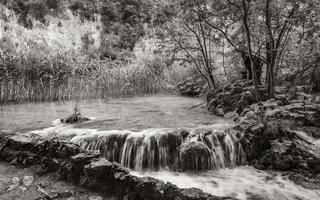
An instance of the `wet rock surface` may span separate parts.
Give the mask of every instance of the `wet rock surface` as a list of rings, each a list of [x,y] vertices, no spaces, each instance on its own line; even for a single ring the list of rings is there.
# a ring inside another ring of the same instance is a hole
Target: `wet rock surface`
[[[207,107],[209,111],[217,115],[222,116],[231,111],[235,111],[239,114],[235,120],[239,123],[234,129],[241,138],[241,143],[246,155],[248,163],[259,169],[265,170],[288,171],[298,174],[307,179],[313,177],[316,183],[320,184],[318,179],[320,172],[320,147],[319,143],[320,129],[320,97],[315,95],[305,93],[310,91],[310,87],[301,86],[288,88],[282,87],[276,87],[276,98],[267,101],[264,89],[260,88],[263,102],[256,102],[250,82],[238,81],[237,82],[209,92],[207,96]]]
[[[76,136],[71,139],[72,142],[79,145],[84,150],[91,151],[98,150],[101,152],[101,156],[112,162],[113,161],[120,163],[124,167],[140,171],[148,170],[157,171],[161,169],[170,169],[174,171],[198,171],[215,170],[227,167],[231,167],[243,164],[239,158],[243,156],[239,143],[239,139],[235,134],[223,131],[218,132],[216,128],[208,127],[177,129],[148,129],[141,132],[121,131],[113,131]]]
[[[283,105],[281,100],[271,100],[249,106],[238,118],[240,124],[235,128],[243,134],[242,140],[242,144],[246,153],[248,162],[259,169],[269,170],[292,171],[308,175],[319,175],[320,171],[320,147],[313,135],[317,135],[320,130],[318,126],[319,119],[318,114],[320,107],[317,103],[300,102],[295,100],[291,101],[287,105]],[[312,127],[310,130],[306,127]]]
[[[207,194],[198,189],[180,189],[169,183],[165,183],[156,179],[148,177],[140,178],[132,175],[124,168],[117,163],[108,161],[104,158],[100,158],[98,152],[81,152],[79,146],[66,142],[61,142],[57,140],[45,140],[35,137],[28,138],[27,136],[9,136],[1,137],[1,141],[0,158],[10,162],[17,160],[14,164],[18,166],[26,167],[23,160],[31,158],[29,165],[36,165],[41,167],[42,173],[51,172],[55,172],[60,178],[80,185],[93,190],[114,195],[128,199],[145,200],[149,199],[184,200],[208,199],[212,200],[221,198]],[[49,193],[43,197],[39,197],[39,199],[62,198],[73,196],[69,191],[63,191],[56,193]],[[44,153],[42,149],[52,148],[48,153]],[[29,184],[31,181],[27,178],[25,182]],[[39,187],[38,190],[45,192],[43,188]],[[233,199],[231,198],[223,198],[226,199]]]
[[[215,89],[208,92],[206,102],[207,100],[207,109],[212,113],[219,116],[224,116],[226,113],[236,111],[237,113],[241,113],[245,107],[252,104],[256,102],[253,85],[252,87],[251,82],[241,80],[234,83],[235,84],[226,85],[223,87],[219,87]]]
[[[182,169],[182,170],[187,169],[194,169],[197,171],[207,170],[210,169],[211,153],[210,149],[203,143],[198,141],[194,141],[187,143],[183,144],[181,153]]]
[[[63,123],[70,124],[77,124],[85,122],[90,120],[89,118],[85,117],[82,116],[79,111],[78,112],[76,108],[75,111],[75,112],[69,116],[66,117],[59,120]]]
[[[223,116],[227,113],[235,111],[239,114],[246,112],[246,108],[253,104],[258,103],[255,97],[254,87],[253,87],[251,81],[239,80],[234,83],[225,85],[222,87],[218,87],[208,92],[206,98],[207,105],[207,109],[212,113],[219,116]],[[306,92],[310,91],[310,88],[306,86],[297,86],[292,88],[280,87],[276,87],[276,91],[275,89],[277,104],[280,106],[288,106],[282,108],[291,111],[297,109],[299,110],[305,103],[310,104],[311,102],[315,103],[310,107],[303,107],[310,111],[314,109],[313,105],[320,103],[320,96],[308,94]],[[263,87],[259,85],[259,91],[261,98],[261,102],[267,101],[267,90]],[[301,112],[294,115],[296,115],[291,117],[301,117]],[[285,115],[289,115],[290,114],[282,113]]]

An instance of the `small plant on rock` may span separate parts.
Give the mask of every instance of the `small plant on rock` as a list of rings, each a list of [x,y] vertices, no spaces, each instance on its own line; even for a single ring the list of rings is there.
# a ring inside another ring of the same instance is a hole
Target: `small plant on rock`
[[[73,124],[82,123],[86,121],[89,121],[89,118],[83,117],[81,115],[78,102],[77,100],[76,103],[74,107],[74,113],[69,116],[65,118],[62,118],[61,121],[63,123],[69,124]]]

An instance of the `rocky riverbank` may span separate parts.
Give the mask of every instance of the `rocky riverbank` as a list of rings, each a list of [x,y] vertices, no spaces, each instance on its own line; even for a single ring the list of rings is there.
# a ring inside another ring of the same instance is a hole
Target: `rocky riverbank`
[[[266,170],[272,170],[297,173],[305,177],[312,178],[312,181],[320,184],[320,107],[319,96],[305,93],[305,87],[299,87],[294,90],[285,92],[285,88],[277,88],[277,94],[275,99],[267,100],[263,88],[259,88],[264,101],[256,102],[252,87],[249,82],[243,82],[239,81],[232,85],[228,85],[223,88],[217,89],[210,92],[207,97],[207,107],[210,112],[222,116],[229,112],[237,112],[239,116],[234,119],[238,124],[234,129],[239,137],[247,158],[248,163],[259,169]],[[296,178],[302,176],[292,176]]]
[[[257,168],[262,169],[288,171],[293,171],[301,173],[310,173],[317,176],[320,172],[320,159],[319,130],[319,116],[320,106],[316,104],[298,103],[293,103],[286,105],[280,105],[281,101],[270,100],[262,103],[255,104],[249,107],[240,115],[239,120],[240,124],[236,129],[240,131],[243,135],[241,140],[243,148],[246,153],[248,162]]]
[[[13,166],[6,162],[0,162],[0,199],[5,200],[46,200],[50,199],[69,200],[117,200],[117,199],[108,195],[101,193],[93,192],[89,190],[67,182],[60,180],[56,174],[49,174],[41,175],[37,174],[37,166],[33,166],[28,168],[21,169],[20,167]]]
[[[61,179],[74,183],[86,188],[96,191],[114,195],[118,197],[126,199],[141,200],[153,199],[178,200],[176,199],[187,200],[208,199],[212,200],[219,199],[233,199],[231,198],[223,198],[213,196],[195,188],[185,189],[180,189],[176,186],[172,184],[163,182],[153,178],[147,177],[140,178],[132,175],[124,168],[115,162],[110,162],[104,158],[100,158],[100,154],[97,152],[82,151],[79,146],[72,143],[55,140],[46,140],[42,138],[26,136],[27,135],[1,135],[0,142],[0,158],[11,163],[13,165],[24,167],[35,165],[39,166],[43,174],[52,173],[58,174]]]

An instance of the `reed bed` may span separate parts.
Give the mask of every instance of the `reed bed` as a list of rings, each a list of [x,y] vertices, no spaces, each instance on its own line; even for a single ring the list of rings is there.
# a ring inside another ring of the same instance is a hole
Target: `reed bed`
[[[126,63],[113,63],[106,61],[77,62],[64,56],[58,55],[53,56],[35,55],[21,56],[6,54],[3,52],[0,53],[0,102],[2,103],[32,101],[30,102],[53,101],[57,101],[77,99],[100,98],[152,94],[165,91],[172,89],[174,84],[179,78],[172,80],[174,71],[170,70],[165,70],[160,66],[147,64],[142,66],[134,65]]]
[[[70,10],[65,11],[66,19],[57,18],[52,16],[48,16],[46,26],[34,18],[30,17],[34,26],[31,30],[20,25],[18,22],[19,17],[11,10],[7,8],[0,3],[0,12],[6,18],[0,18],[0,103],[21,102],[61,101],[65,100],[97,98],[129,96],[151,94],[170,90],[180,81],[186,77],[184,68],[180,66],[176,67],[168,67],[163,60],[157,60],[154,54],[153,43],[148,40],[143,40],[141,49],[149,49],[148,51],[144,50],[131,52],[131,54],[135,54],[135,58],[127,61],[103,61],[99,60],[99,53],[101,42],[101,36],[97,27],[102,26],[99,15],[94,22],[90,21],[86,21],[82,22],[79,16],[74,16]],[[85,35],[89,35],[92,40],[89,46],[83,39]],[[84,47],[88,46],[87,51]]]

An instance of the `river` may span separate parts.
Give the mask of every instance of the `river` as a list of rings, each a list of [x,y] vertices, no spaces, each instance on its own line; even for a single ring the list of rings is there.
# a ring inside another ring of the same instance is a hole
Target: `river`
[[[0,126],[2,131],[19,133],[36,134],[45,137],[57,137],[67,139],[80,145],[83,149],[92,150],[100,150],[101,154],[108,159],[116,161],[129,168],[132,174],[139,176],[150,176],[164,181],[168,181],[182,188],[191,187],[199,188],[206,192],[220,196],[231,196],[243,200],[257,199],[266,200],[315,200],[320,199],[320,188],[307,189],[295,184],[284,174],[273,172],[260,171],[245,165],[243,152],[239,151],[240,146],[232,134],[225,133],[226,129],[234,124],[231,120],[222,119],[211,115],[207,113],[201,99],[167,95],[152,96],[118,99],[88,100],[79,102],[80,111],[84,116],[92,118],[89,122],[79,125],[65,125],[60,123],[58,119],[66,116],[72,112],[74,102],[46,103],[32,103],[13,105],[2,105],[0,112]],[[193,170],[203,169],[207,172],[175,172],[175,167],[183,158],[183,149],[197,144],[205,146],[199,150],[204,150],[209,154],[187,158],[185,168]],[[188,132],[187,137],[184,132]]]
[[[186,127],[192,127],[200,125],[207,125],[219,119],[205,112],[202,99],[181,97],[170,95],[159,95],[157,96],[135,97],[131,98],[113,99],[83,100],[79,102],[79,106],[81,113],[85,116],[95,118],[87,124],[77,127],[105,130],[125,129],[132,130],[141,130],[149,128],[163,128]],[[72,113],[75,102],[70,101],[68,102],[38,103],[12,104],[0,106],[0,124],[1,130],[20,132],[24,132],[48,127],[52,125],[52,121],[58,118],[65,117]]]

